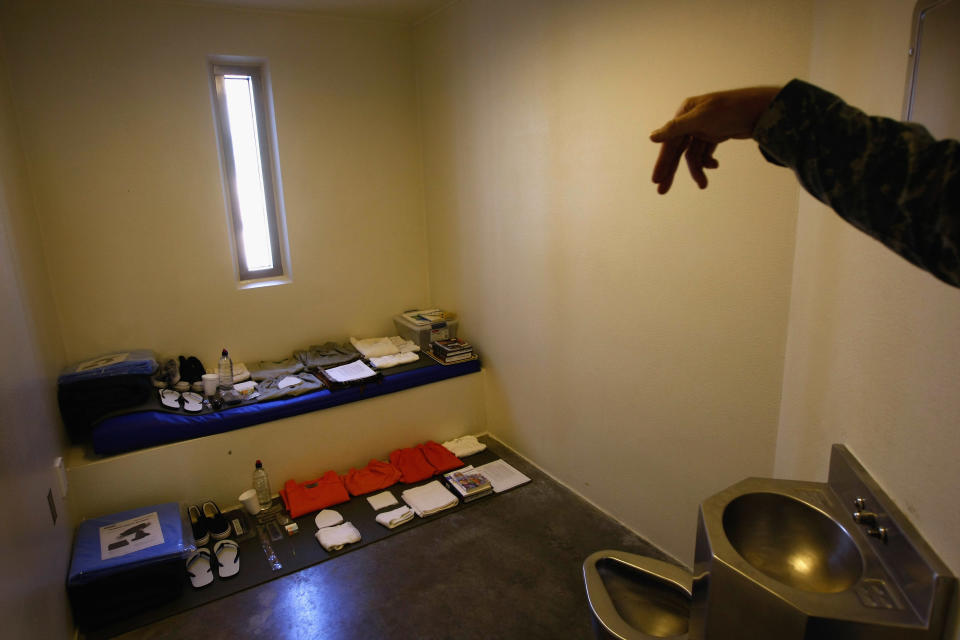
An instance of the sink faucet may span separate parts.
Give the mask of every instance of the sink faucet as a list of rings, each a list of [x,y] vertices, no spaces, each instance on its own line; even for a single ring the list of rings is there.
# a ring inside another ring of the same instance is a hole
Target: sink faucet
[[[887,528],[878,526],[878,517],[876,513],[864,510],[866,507],[866,501],[862,498],[857,498],[854,502],[855,507],[859,510],[852,513],[855,522],[866,526],[865,533],[870,536],[875,537],[886,543],[888,530]]]

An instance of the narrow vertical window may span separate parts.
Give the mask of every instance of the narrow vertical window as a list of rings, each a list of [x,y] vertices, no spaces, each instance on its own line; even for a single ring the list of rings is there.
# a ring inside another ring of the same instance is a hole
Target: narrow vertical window
[[[260,64],[212,64],[212,71],[216,97],[216,116],[227,185],[228,197],[240,281],[285,276],[280,235],[282,228],[278,215],[279,191],[273,169],[276,150],[272,122],[267,119],[268,89],[264,79],[264,67]]]

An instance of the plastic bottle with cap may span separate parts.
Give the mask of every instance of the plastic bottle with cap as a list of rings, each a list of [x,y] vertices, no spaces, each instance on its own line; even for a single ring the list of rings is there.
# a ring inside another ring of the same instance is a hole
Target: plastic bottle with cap
[[[255,466],[255,470],[253,474],[253,488],[255,489],[261,509],[266,509],[270,507],[272,503],[271,492],[269,481],[267,473],[263,468],[261,460],[256,460]]]
[[[233,367],[231,359],[226,348],[224,348],[218,363],[218,387],[220,390],[233,389]]]

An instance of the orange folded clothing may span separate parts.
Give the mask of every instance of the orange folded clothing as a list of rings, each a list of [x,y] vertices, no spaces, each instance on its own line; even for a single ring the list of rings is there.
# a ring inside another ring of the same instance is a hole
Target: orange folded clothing
[[[323,509],[329,506],[349,501],[350,497],[340,477],[333,471],[328,471],[316,480],[300,483],[288,479],[280,493],[281,497],[287,510],[293,518]]]
[[[417,449],[421,451],[428,462],[435,468],[437,473],[441,473],[455,469],[465,465],[464,463],[451,452],[441,445],[433,441],[429,441],[423,444],[417,445]]]
[[[435,471],[434,467],[429,463],[420,449],[416,448],[406,448],[393,451],[389,457],[391,463],[400,471],[402,483],[413,483],[430,477],[434,475]]]
[[[388,462],[372,459],[365,468],[357,469],[351,468],[349,472],[342,477],[345,486],[351,495],[358,496],[389,487],[399,481],[402,473],[393,465]]]

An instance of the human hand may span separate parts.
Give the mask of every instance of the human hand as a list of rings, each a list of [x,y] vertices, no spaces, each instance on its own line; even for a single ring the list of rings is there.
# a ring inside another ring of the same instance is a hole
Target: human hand
[[[662,144],[653,172],[652,181],[658,185],[658,193],[665,194],[671,187],[681,157],[685,156],[691,176],[701,189],[706,188],[708,182],[704,169],[716,169],[720,163],[712,156],[718,144],[732,138],[749,138],[760,116],[780,90],[780,87],[754,87],[713,93],[685,99],[675,117],[650,135],[651,141]]]

